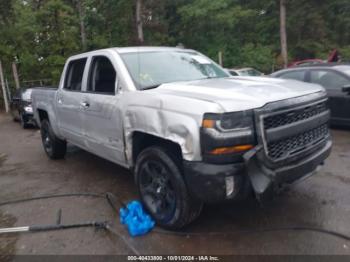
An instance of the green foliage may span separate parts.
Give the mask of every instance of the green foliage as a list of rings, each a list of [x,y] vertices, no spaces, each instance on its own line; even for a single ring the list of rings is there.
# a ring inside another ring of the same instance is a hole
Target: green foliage
[[[342,59],[345,62],[350,62],[350,45],[346,45],[348,46],[343,46],[343,47],[339,49]]]
[[[80,18],[82,17],[87,39],[87,49],[91,50],[114,46],[127,46],[137,44],[135,17],[135,0],[9,0],[0,2],[0,58],[4,64],[7,77],[11,75],[11,62],[17,62],[21,80],[50,78],[54,84],[58,82],[62,68],[67,57],[82,51]],[[145,45],[167,45],[174,46],[182,42],[186,47],[196,49],[216,60],[219,51],[223,52],[224,67],[254,67],[266,73],[270,72],[273,65],[279,64],[280,45],[279,34],[279,0],[273,0],[144,0],[142,15],[144,30]],[[339,49],[344,60],[350,60],[350,0],[287,0],[287,21],[288,47],[290,60],[316,57],[326,59],[330,51],[335,48]],[[83,12],[79,14],[78,3],[81,4]]]
[[[241,62],[242,60],[242,66],[253,67],[257,68],[266,73],[270,72],[273,64],[274,64],[274,59],[272,51],[270,47],[266,46],[248,44],[242,47],[242,57]]]
[[[79,52],[79,31],[77,26],[78,22],[78,19],[71,7],[60,0],[48,0],[43,4],[38,12],[37,11],[36,17],[38,25],[37,40],[39,44],[37,49],[38,53],[38,59],[42,68],[42,73],[49,78],[52,78],[56,84],[59,79],[60,72],[64,64],[66,57],[78,52]]]

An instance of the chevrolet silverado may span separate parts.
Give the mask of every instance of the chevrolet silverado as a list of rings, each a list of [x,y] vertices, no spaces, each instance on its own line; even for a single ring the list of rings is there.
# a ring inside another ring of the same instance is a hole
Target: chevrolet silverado
[[[198,217],[204,203],[228,200],[242,200],[253,194],[261,201],[284,186],[310,176],[324,161],[330,153],[332,144],[328,126],[329,112],[325,90],[321,86],[292,80],[276,79],[265,77],[232,77],[220,66],[197,51],[179,48],[155,47],[126,47],[99,50],[73,56],[67,60],[57,89],[34,89],[32,95],[34,116],[41,129],[42,142],[46,154],[53,159],[65,158],[67,142],[127,168],[133,172],[140,197],[144,206],[160,226],[174,229],[183,227]]]

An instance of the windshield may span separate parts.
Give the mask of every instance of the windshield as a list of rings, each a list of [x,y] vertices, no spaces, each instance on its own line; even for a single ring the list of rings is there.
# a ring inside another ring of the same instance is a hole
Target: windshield
[[[22,100],[27,101],[31,101],[31,97],[32,89],[25,89],[27,90],[23,91],[22,96]]]
[[[145,52],[125,53],[121,55],[135,84],[138,89],[145,89],[154,88],[164,83],[168,83],[180,81],[188,81],[211,78],[220,78],[230,76],[225,71],[206,57],[195,52],[177,51],[157,51],[155,52]]]
[[[340,71],[350,76],[350,66],[346,66],[344,65],[342,66],[337,66],[336,68]]]

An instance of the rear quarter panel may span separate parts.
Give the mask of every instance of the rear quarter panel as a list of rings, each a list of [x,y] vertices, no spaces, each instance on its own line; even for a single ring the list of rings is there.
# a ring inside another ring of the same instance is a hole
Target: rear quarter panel
[[[59,137],[61,137],[59,130],[58,123],[58,121],[56,111],[56,96],[57,92],[58,92],[56,88],[38,88],[34,90],[33,89],[32,97],[32,101],[34,117],[40,128],[40,122],[41,122],[39,114],[39,110],[41,110],[45,111],[48,115],[51,126],[55,134]]]

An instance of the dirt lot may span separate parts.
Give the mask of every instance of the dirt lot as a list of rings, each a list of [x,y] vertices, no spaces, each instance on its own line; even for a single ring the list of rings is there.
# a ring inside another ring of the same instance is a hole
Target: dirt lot
[[[304,226],[319,227],[337,231],[350,235],[350,130],[333,130],[334,144],[333,152],[323,168],[317,175],[297,185],[265,207],[260,207],[254,200],[238,204],[226,204],[206,206],[201,217],[192,225],[186,228],[186,232],[195,232],[196,234],[181,235],[161,234],[154,232],[142,237],[131,238],[125,229],[119,225],[117,216],[103,199],[96,199],[84,197],[51,199],[5,206],[0,207],[0,227],[18,226],[55,223],[57,210],[61,208],[63,213],[63,223],[82,222],[92,220],[110,220],[115,222],[115,228],[122,237],[118,237],[105,232],[87,228],[29,234],[7,235],[0,236],[0,254],[133,254],[132,248],[142,254],[328,254],[350,254],[350,242],[333,236],[307,231],[283,231],[252,233],[236,232],[249,229],[258,229],[293,226]],[[93,155],[75,148],[70,148],[65,160],[53,161],[47,158],[41,146],[40,133],[35,129],[24,130],[4,114],[0,114],[0,201],[50,194],[77,192],[105,192],[110,191],[126,201],[137,198],[131,172]],[[223,232],[215,234],[209,232]]]

